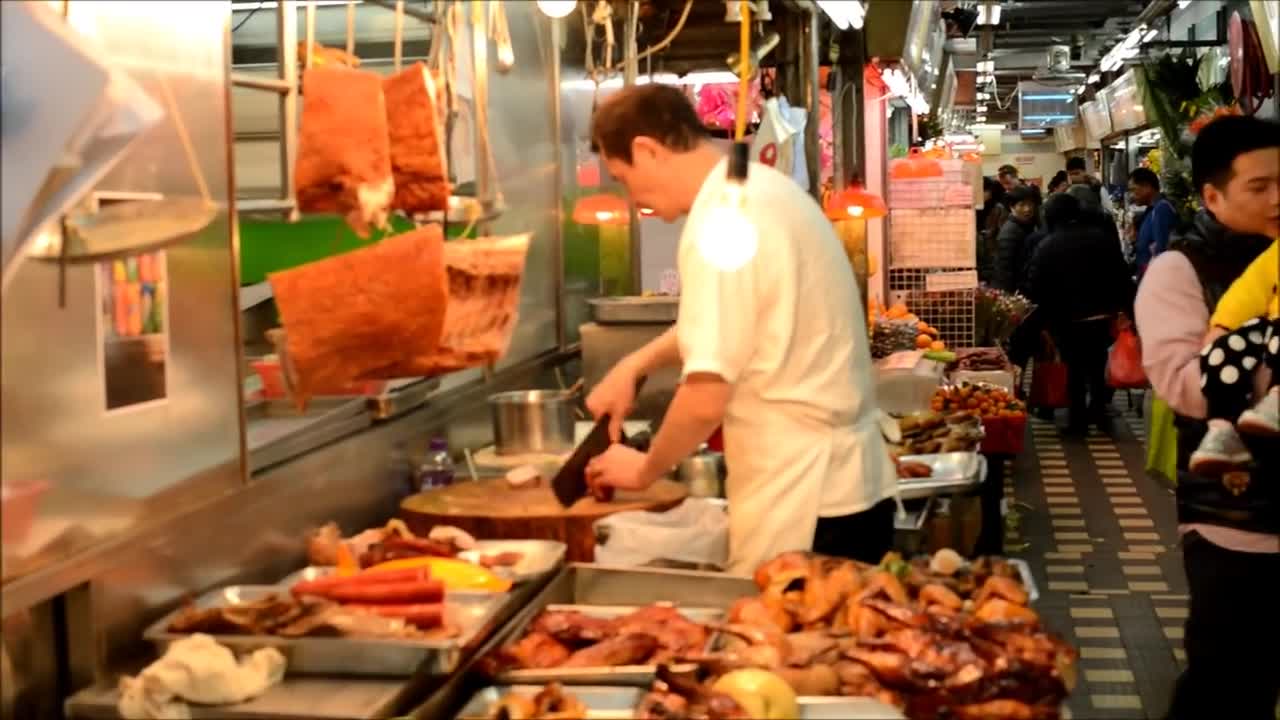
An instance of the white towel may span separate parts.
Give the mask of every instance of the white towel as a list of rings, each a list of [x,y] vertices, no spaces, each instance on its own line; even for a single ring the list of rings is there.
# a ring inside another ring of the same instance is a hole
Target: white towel
[[[284,656],[274,648],[260,649],[238,661],[232,651],[205,634],[194,634],[172,644],[161,658],[143,670],[136,678],[121,678],[118,711],[125,720],[188,720],[192,717],[187,702],[205,705],[223,705],[240,703],[259,695],[283,678],[286,662]]]

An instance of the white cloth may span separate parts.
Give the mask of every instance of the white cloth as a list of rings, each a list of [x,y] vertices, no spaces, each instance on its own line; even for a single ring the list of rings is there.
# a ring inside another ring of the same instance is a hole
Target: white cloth
[[[125,720],[186,720],[192,717],[187,702],[205,705],[224,705],[240,703],[259,695],[283,678],[286,664],[284,656],[275,648],[264,648],[254,652],[238,662],[232,651],[205,634],[195,634],[171,644],[161,658],[144,669],[136,678],[125,677],[120,680],[120,698],[116,707]]]
[[[676,328],[685,377],[695,373],[716,374],[734,386],[723,423],[730,506],[730,573],[747,574],[779,552],[810,548],[818,517],[839,516],[864,511],[896,492],[896,475],[880,431],[873,382],[873,370],[856,283],[843,247],[819,206],[788,175],[752,162],[746,189],[746,211],[758,232],[758,249],[754,257],[738,270],[717,269],[700,251],[697,238],[707,218],[725,189],[726,162],[721,162],[704,182],[685,224],[678,255],[682,291]]]

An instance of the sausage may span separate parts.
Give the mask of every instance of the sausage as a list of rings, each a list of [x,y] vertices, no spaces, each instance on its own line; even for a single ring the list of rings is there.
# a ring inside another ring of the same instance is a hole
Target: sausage
[[[369,604],[434,603],[444,600],[444,582],[437,580],[370,584],[342,585],[325,590],[318,594],[329,599],[342,603]]]
[[[354,575],[345,576],[333,574],[312,580],[299,582],[292,586],[291,593],[296,597],[307,595],[322,595],[334,588],[344,586],[409,582],[421,582],[429,579],[429,568],[421,568],[365,571]]]
[[[443,603],[388,604],[352,604],[343,606],[351,609],[384,617],[401,619],[421,629],[429,629],[441,626],[443,622]]]

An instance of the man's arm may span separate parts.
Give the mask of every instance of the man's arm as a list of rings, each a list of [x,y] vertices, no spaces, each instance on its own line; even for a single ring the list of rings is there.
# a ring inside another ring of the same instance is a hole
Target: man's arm
[[[1200,386],[1200,353],[1209,324],[1209,312],[1204,300],[1200,283],[1190,262],[1181,253],[1170,252],[1153,259],[1138,290],[1135,308],[1135,322],[1143,348],[1143,363],[1154,392],[1177,413],[1194,418],[1204,418],[1207,413],[1207,403]]]
[[[1171,204],[1166,201],[1157,203],[1153,209],[1151,238],[1150,257],[1152,258],[1164,252],[1167,248],[1170,236],[1177,219],[1176,213]]]
[[[722,423],[732,388],[724,379],[715,374],[698,373],[688,376],[678,388],[656,436],[652,440],[641,474],[643,484],[647,486],[661,477],[682,460],[697,450]]]
[[[679,365],[681,360],[676,329],[674,324],[663,333],[629,355],[624,359],[639,376],[644,376],[661,369]]]

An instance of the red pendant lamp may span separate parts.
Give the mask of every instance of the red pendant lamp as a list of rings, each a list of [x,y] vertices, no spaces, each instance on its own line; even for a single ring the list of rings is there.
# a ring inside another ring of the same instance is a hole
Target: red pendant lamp
[[[865,219],[883,218],[889,213],[881,196],[866,190],[860,181],[855,178],[844,189],[831,194],[826,202],[824,210],[827,217],[832,220]]]
[[[575,204],[572,217],[575,223],[586,225],[627,225],[630,220],[630,208],[627,202],[617,195],[606,193],[597,193],[579,198]]]

